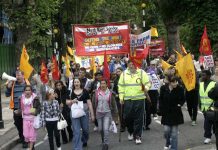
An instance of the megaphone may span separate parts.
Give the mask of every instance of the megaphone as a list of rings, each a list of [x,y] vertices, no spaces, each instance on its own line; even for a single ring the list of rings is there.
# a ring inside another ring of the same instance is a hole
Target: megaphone
[[[10,76],[4,72],[2,75],[2,79],[5,79],[10,81],[14,81],[18,80],[14,77]]]

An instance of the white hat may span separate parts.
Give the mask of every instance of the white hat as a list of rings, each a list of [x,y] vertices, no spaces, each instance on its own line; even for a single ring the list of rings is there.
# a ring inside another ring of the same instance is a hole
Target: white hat
[[[155,60],[151,60],[153,61],[150,61],[150,65],[156,65],[156,61]]]

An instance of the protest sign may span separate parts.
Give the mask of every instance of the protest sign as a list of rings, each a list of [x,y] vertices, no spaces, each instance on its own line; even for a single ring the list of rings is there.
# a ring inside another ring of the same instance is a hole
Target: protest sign
[[[151,31],[149,30],[145,32],[138,35],[135,35],[131,34],[130,37],[130,43],[131,41],[130,46],[133,47],[138,47],[143,46],[143,48],[145,44],[150,44],[151,40]]]
[[[151,88],[149,89],[152,90],[158,90],[160,87],[160,80],[157,76],[156,74],[152,74],[148,73],[150,81],[152,84]]]
[[[122,54],[129,53],[130,46],[129,27],[129,23],[107,23],[109,24],[91,25],[74,25],[73,28],[74,41],[76,50],[76,55],[79,56],[90,56],[103,55],[105,50],[107,55],[110,54]]]
[[[214,67],[214,63],[213,56],[211,55],[207,55],[209,56],[204,56],[204,65],[209,68]]]

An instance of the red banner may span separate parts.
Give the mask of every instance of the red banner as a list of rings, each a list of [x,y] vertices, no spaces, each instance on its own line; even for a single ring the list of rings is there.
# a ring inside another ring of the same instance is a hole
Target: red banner
[[[163,56],[165,52],[165,43],[163,39],[154,39],[156,40],[151,40],[151,42],[149,46],[150,48],[150,55],[153,56]]]
[[[104,51],[107,51],[107,55],[114,54],[122,54],[129,53],[130,47],[130,39],[129,34],[130,32],[129,27],[129,23],[108,23],[110,24],[92,25],[74,25],[73,28],[74,41],[76,50],[76,55],[81,56],[87,56],[104,55]]]

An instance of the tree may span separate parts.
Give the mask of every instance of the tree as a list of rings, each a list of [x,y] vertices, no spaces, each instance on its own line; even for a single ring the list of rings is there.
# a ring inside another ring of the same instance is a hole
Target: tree
[[[13,1],[5,1],[1,2],[1,5],[3,5],[4,10],[7,14],[9,17],[10,23],[13,28],[14,29],[16,46],[17,50],[21,49],[23,44],[26,44],[29,49],[31,49],[30,53],[36,54],[34,55],[29,55],[35,57],[35,55],[41,55],[40,51],[44,50],[45,46],[46,46],[50,45],[51,41],[51,36],[45,33],[48,32],[51,28],[51,14],[57,14],[59,9],[60,1],[58,0],[36,0],[38,1],[32,0],[26,0],[24,1],[20,0],[13,3]]]
[[[188,8],[187,7],[187,5],[186,1],[174,0],[157,0],[156,3],[157,6],[159,10],[164,23],[166,28],[167,33],[168,49],[170,51],[174,50],[172,49],[180,50],[180,44],[179,27],[185,22],[186,14],[185,12],[184,14],[184,9]]]
[[[203,33],[204,27],[205,24],[207,27],[208,36],[211,42],[211,46],[213,51],[217,58],[218,54],[218,15],[217,17],[218,11],[218,1],[214,0],[209,0],[205,1],[203,0],[199,0],[197,1],[191,2],[189,6],[189,10],[188,15],[187,24],[189,28],[188,32],[186,32],[186,36],[189,36],[188,46],[193,53],[195,53],[199,54],[199,49],[201,37]]]

